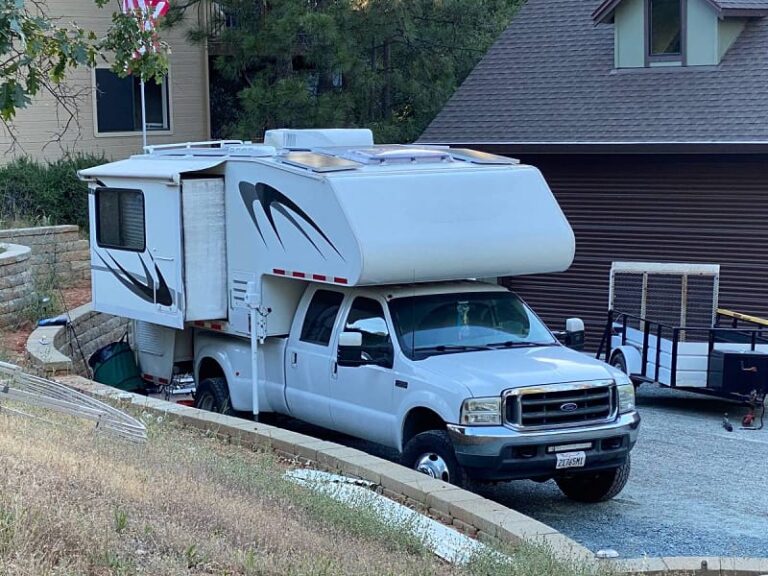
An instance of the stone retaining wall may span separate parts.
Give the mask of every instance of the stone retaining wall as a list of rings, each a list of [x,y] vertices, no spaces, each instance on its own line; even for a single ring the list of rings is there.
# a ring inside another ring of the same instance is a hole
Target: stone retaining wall
[[[18,244],[29,247],[31,251],[28,263],[29,269],[34,279],[48,279],[54,277],[61,281],[68,282],[85,280],[90,278],[90,263],[89,242],[85,239],[81,239],[79,227],[72,225],[62,225],[0,230],[0,243],[9,243]],[[0,301],[3,301],[2,294],[0,294]]]
[[[0,329],[14,327],[18,324],[23,311],[27,307],[34,296],[31,291],[31,276],[29,272],[31,252],[30,248],[15,244],[6,244],[0,243]]]
[[[70,326],[39,327],[30,336],[27,342],[27,352],[33,364],[43,372],[47,374],[67,372],[88,375],[87,359],[98,349],[121,338],[129,327],[129,320],[94,311],[90,302],[69,312]]]

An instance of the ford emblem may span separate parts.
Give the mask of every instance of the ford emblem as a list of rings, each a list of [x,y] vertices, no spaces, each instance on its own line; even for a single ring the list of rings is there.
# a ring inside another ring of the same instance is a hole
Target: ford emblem
[[[577,404],[572,402],[567,402],[569,403],[565,403],[560,406],[560,410],[564,412],[572,412],[578,409],[578,405]]]

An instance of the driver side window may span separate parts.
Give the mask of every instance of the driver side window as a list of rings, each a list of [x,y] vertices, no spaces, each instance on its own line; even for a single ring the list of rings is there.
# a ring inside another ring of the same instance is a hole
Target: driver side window
[[[354,301],[346,320],[344,330],[350,332],[359,332],[362,336],[362,343],[361,354],[366,361],[388,368],[393,368],[393,347],[389,331],[381,304],[375,300],[363,297],[357,297]]]

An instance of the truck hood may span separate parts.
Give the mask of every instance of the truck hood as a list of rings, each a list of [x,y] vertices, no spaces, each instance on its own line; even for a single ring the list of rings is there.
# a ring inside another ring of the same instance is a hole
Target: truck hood
[[[560,345],[531,348],[506,349],[435,355],[421,361],[419,366],[442,379],[466,386],[474,397],[495,396],[507,389],[559,383],[614,378],[620,378],[624,375],[603,362]]]

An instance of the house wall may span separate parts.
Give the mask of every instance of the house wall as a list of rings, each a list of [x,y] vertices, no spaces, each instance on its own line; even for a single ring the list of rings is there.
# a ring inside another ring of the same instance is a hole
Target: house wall
[[[72,91],[79,94],[77,118],[58,142],[57,135],[63,128],[68,116],[50,96],[44,95],[35,98],[30,106],[19,111],[14,121],[15,130],[18,137],[18,146],[11,148],[11,138],[7,131],[0,126],[0,163],[6,162],[15,156],[26,155],[42,160],[55,159],[72,150],[91,153],[103,153],[109,158],[117,159],[141,151],[141,133],[102,135],[95,134],[95,117],[94,70],[78,69],[68,75],[67,84]],[[170,67],[171,132],[149,132],[148,143],[153,144],[184,141],[207,140],[210,133],[207,88],[207,65],[206,52],[203,46],[189,44],[185,37],[187,26],[181,25],[169,31],[162,31],[161,36],[171,46]],[[117,5],[110,2],[105,9],[98,9],[92,0],[47,0],[48,9],[50,16],[64,16],[64,22],[73,21],[82,27],[103,35],[111,21],[111,16]],[[98,67],[108,67],[109,63],[101,61]]]
[[[720,21],[714,8],[704,0],[685,0],[686,41],[686,65],[716,65],[743,29],[745,24],[743,20],[726,20]],[[646,0],[625,0],[616,8],[614,16],[615,37],[615,67],[620,68],[645,67]],[[671,65],[679,65],[679,62],[662,62],[653,64],[654,66]]]
[[[609,271],[612,261],[640,261],[712,263],[721,265],[720,306],[746,313],[768,318],[768,175],[764,168],[768,156],[671,156],[649,155],[625,156],[552,156],[522,156],[523,161],[538,166],[548,181],[574,230],[576,241],[576,255],[572,267],[564,273],[505,279],[505,283],[515,289],[539,312],[550,327],[561,330],[567,318],[577,316],[585,319],[589,346],[595,349],[605,325],[608,300]]]
[[[744,29],[747,21],[746,19],[728,19],[719,21],[718,52],[718,62],[719,62]]]
[[[716,65],[719,61],[719,55],[718,18],[714,8],[708,3],[703,0],[687,0],[687,10],[686,19],[687,23],[686,44],[686,59],[687,65]]]
[[[622,68],[643,67],[645,63],[645,12],[644,0],[626,0],[617,7],[615,14],[615,67]]]

